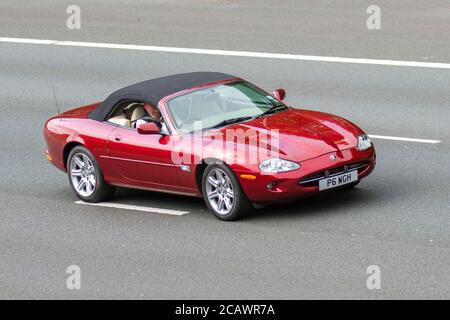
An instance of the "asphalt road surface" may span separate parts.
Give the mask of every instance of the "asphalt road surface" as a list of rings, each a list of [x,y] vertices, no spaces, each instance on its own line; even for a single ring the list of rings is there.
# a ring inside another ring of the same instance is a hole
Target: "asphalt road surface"
[[[0,162],[0,298],[64,298],[89,299],[120,298],[155,299],[324,299],[450,298],[450,69],[239,57],[11,43],[0,43],[0,127],[2,148]],[[185,215],[179,216],[76,204],[66,176],[47,162],[42,131],[44,121],[56,113],[51,87],[55,87],[62,110],[100,100],[117,88],[145,79],[171,74],[199,70],[212,70],[236,74],[270,90],[280,87],[286,88],[288,102],[294,106],[339,114],[356,123],[373,135],[440,140],[435,144],[398,140],[374,139],[378,154],[377,169],[354,190],[336,192],[285,205],[270,206],[236,222],[221,222],[210,214],[201,199],[150,192],[119,189],[111,202],[138,206],[187,211]],[[325,1],[275,3],[255,1],[166,1],[144,2],[78,1],[82,11],[82,30],[68,30],[65,24],[67,3],[52,1],[4,1],[0,5],[0,37],[66,40],[331,56],[450,63],[450,9],[446,1],[377,1],[382,10],[382,30],[370,31],[365,27],[367,1],[347,1],[343,4]],[[69,290],[66,286],[68,265],[78,265],[81,269],[81,290]],[[369,265],[378,265],[381,272],[381,290],[369,290],[366,285]]]

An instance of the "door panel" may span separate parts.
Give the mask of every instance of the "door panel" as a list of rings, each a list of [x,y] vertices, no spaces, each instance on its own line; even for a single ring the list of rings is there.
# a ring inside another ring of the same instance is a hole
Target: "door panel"
[[[175,186],[178,184],[176,171],[179,170],[177,165],[173,164],[171,159],[172,143],[171,137],[158,134],[139,134],[136,130],[118,127],[112,131],[109,137],[109,154],[112,165],[116,171],[122,178],[126,184],[154,187]]]

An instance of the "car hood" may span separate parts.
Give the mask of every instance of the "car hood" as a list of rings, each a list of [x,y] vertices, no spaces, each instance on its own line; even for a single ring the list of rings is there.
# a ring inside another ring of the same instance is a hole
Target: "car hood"
[[[289,109],[289,110],[253,120],[225,127],[218,130],[221,135],[226,135],[228,130],[237,133],[239,129],[246,134],[245,140],[235,139],[234,143],[247,145],[257,137],[259,143],[258,148],[261,153],[261,148],[268,150],[266,144],[271,139],[277,139],[275,145],[279,146],[278,152],[280,157],[296,161],[302,161],[320,156],[327,153],[335,152],[357,146],[357,136],[363,132],[357,126],[346,120],[331,114],[307,110],[295,109]]]

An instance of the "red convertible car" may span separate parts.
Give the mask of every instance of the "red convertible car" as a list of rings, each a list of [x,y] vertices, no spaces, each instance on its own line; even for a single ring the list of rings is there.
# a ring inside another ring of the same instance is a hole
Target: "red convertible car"
[[[141,82],[116,91],[103,101],[71,110],[50,119],[45,123],[44,134],[47,144],[47,158],[53,165],[67,173],[71,187],[79,198],[87,202],[103,201],[112,195],[116,186],[167,192],[204,198],[207,206],[220,220],[234,220],[252,208],[269,203],[299,199],[303,196],[337,188],[351,188],[374,169],[376,157],[374,148],[369,138],[359,127],[337,116],[320,112],[292,108],[284,103],[285,90],[279,88],[271,94],[240,78],[227,74],[212,72],[195,72],[174,75]]]

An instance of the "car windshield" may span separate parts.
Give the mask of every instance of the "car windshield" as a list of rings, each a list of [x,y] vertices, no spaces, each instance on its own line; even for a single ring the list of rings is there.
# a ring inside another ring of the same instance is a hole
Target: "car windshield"
[[[176,97],[168,101],[167,106],[178,130],[184,133],[188,133],[197,130],[223,126],[229,124],[247,120],[273,112],[279,111],[287,108],[285,105],[270,95],[247,82],[241,81],[218,85],[194,91],[184,95]]]

